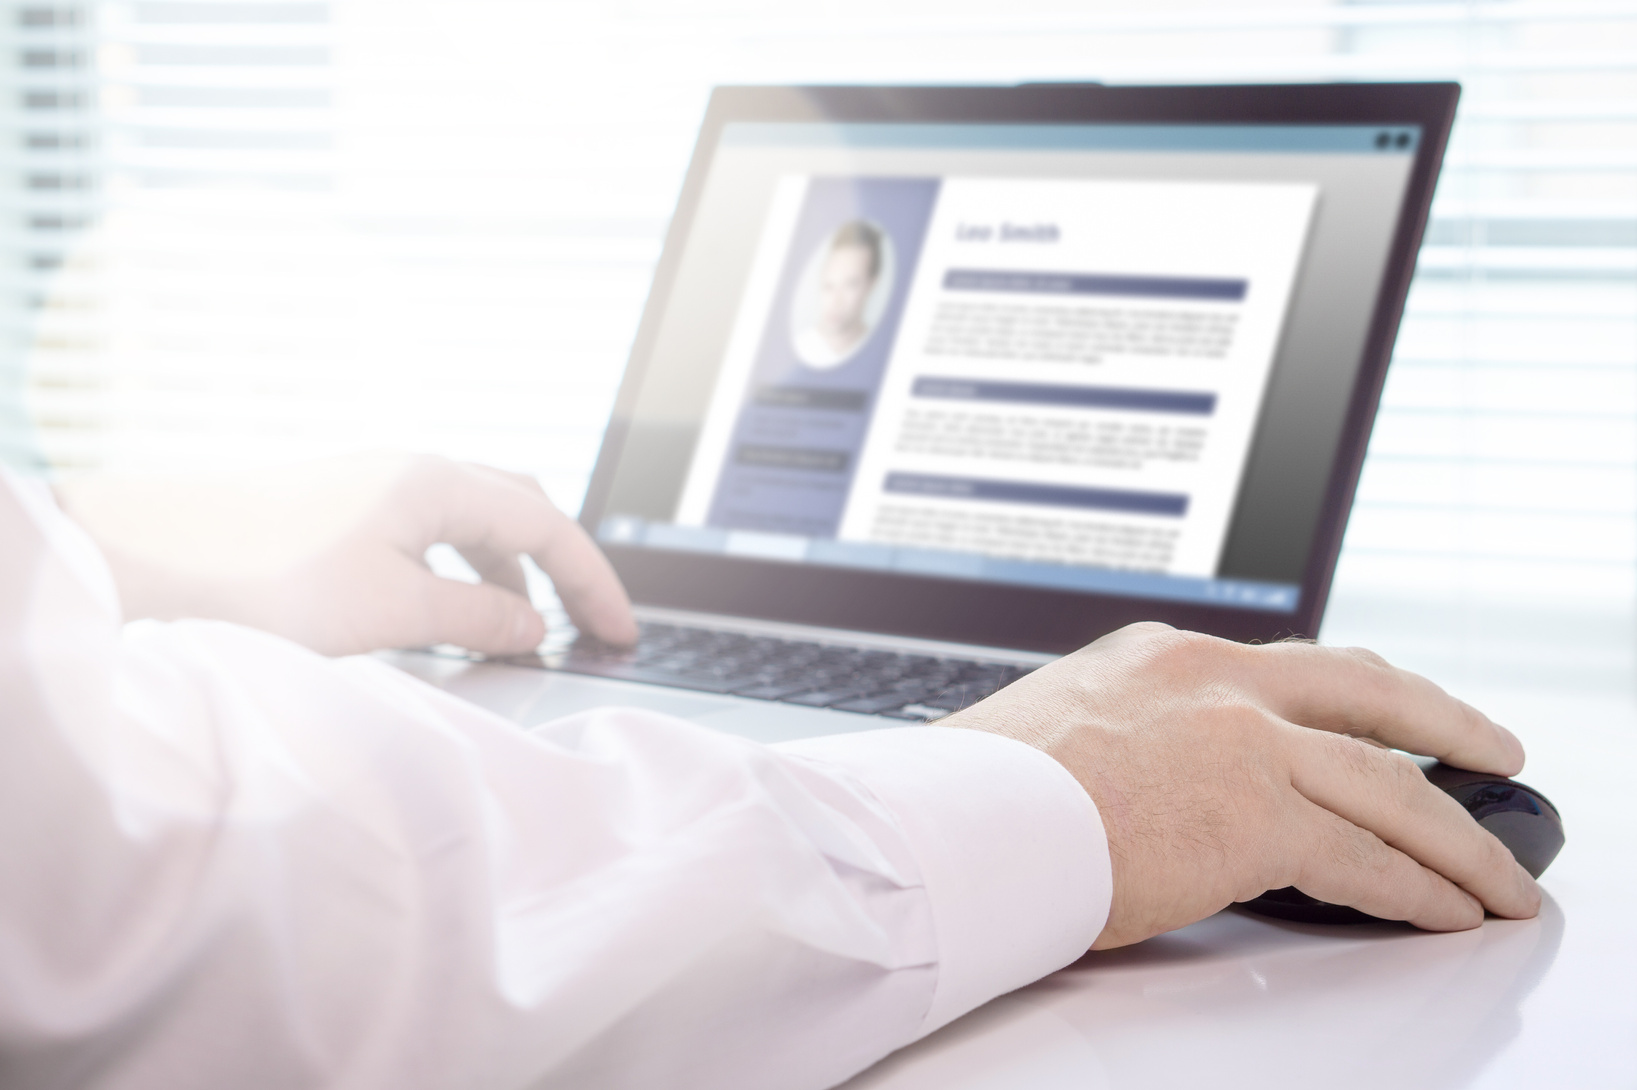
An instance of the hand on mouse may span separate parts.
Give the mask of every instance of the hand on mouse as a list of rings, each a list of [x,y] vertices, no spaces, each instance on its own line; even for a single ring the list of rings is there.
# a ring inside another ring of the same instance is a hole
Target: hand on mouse
[[[1035,672],[944,723],[1013,736],[1051,754],[1073,774],[1096,802],[1108,835],[1114,879],[1111,914],[1093,948],[1119,947],[1187,924],[1270,889],[1294,886],[1311,896],[1431,930],[1458,930],[1479,926],[1486,911],[1521,919],[1538,913],[1540,891],[1506,848],[1394,748],[1442,759],[1463,768],[1511,776],[1523,768],[1524,752],[1514,735],[1419,676],[1395,669],[1370,652],[1293,642],[1251,647],[1150,623],[1129,626]]]
[[[628,643],[637,637],[629,602],[610,565],[580,526],[553,506],[533,478],[435,457],[382,454],[334,459],[241,474],[179,478],[92,476],[65,479],[56,486],[59,503],[91,533],[110,562],[127,618],[206,617],[234,621],[286,636],[326,654],[345,654],[447,642],[485,653],[520,653],[539,646],[545,624],[528,600],[520,557],[530,555],[550,577],[570,614],[581,628],[609,642]],[[424,561],[426,550],[438,542],[455,546],[484,580],[476,585],[435,577]]]

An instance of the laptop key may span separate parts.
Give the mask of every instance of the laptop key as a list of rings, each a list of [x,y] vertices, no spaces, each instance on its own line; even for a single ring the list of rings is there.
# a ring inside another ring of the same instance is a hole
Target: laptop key
[[[571,646],[559,668],[572,672],[817,707],[830,707],[909,720],[936,718],[976,702],[1030,670],[1026,667],[684,627],[680,625],[645,623],[637,648],[618,648],[583,639]]]

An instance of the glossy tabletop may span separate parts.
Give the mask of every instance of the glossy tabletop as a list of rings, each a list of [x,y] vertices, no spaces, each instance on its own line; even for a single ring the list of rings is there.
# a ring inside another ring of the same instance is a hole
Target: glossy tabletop
[[[1480,930],[1430,935],[1399,926],[1325,927],[1276,922],[1233,910],[1130,948],[1096,954],[1030,987],[999,999],[851,1081],[849,1090],[933,1090],[1152,1088],[1445,1088],[1471,1086],[1637,1088],[1637,790],[1637,705],[1627,698],[1588,699],[1530,693],[1465,693],[1522,736],[1531,753],[1524,779],[1558,803],[1568,831],[1566,848],[1541,881],[1548,895],[1538,920],[1489,920]]]

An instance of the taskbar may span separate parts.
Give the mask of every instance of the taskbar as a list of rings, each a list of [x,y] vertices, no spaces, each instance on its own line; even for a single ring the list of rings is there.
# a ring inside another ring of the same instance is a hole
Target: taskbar
[[[635,516],[615,515],[604,519],[597,528],[597,539],[607,544],[765,560],[891,572],[1070,591],[1203,604],[1282,613],[1294,612],[1299,602],[1300,585],[1264,581],[1176,575],[1001,558],[954,551],[653,522]]]

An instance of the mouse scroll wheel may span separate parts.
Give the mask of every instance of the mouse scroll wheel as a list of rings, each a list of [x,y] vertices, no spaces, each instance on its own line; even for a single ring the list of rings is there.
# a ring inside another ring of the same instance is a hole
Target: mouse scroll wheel
[[[1494,783],[1479,786],[1462,799],[1462,803],[1476,821],[1480,822],[1497,814],[1518,812],[1538,815],[1542,813],[1535,799],[1528,793],[1510,784]]]

